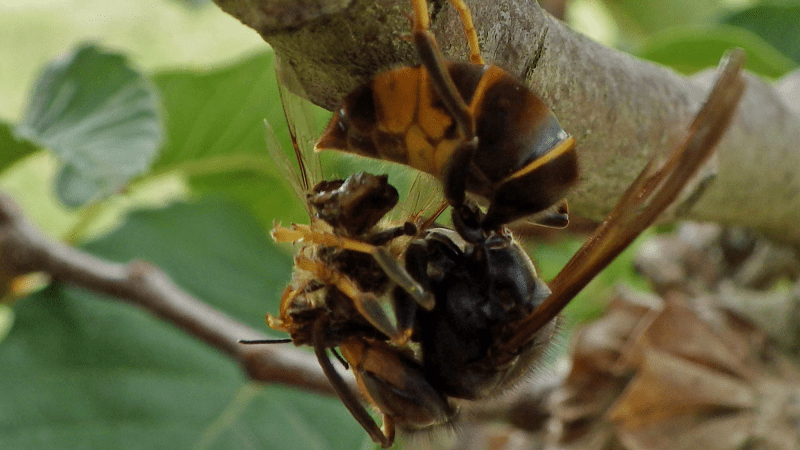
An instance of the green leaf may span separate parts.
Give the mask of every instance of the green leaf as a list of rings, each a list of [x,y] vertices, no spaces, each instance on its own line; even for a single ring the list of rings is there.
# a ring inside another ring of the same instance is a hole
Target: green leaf
[[[194,9],[200,9],[209,5],[210,0],[172,0],[173,2],[181,5],[187,8]]]
[[[19,134],[53,150],[62,161],[63,166],[57,178],[56,191],[61,201],[70,206],[79,206],[96,199],[105,197],[120,189],[133,177],[148,169],[162,141],[162,134],[157,94],[146,79],[130,65],[124,57],[87,44],[48,65],[35,83],[23,120],[18,129]]]
[[[637,273],[633,263],[642,242],[647,240],[652,233],[645,230],[644,235],[639,237],[590,282],[569,304],[564,311],[564,315],[570,325],[580,322],[584,322],[598,317],[606,307],[606,302],[615,286],[622,284],[641,291],[649,291],[650,287],[646,281]],[[587,236],[565,233],[557,239],[549,241],[537,242],[533,245],[525,246],[536,266],[539,276],[544,280],[550,281],[560,272],[570,259],[586,241]]]
[[[154,80],[162,96],[166,115],[167,133],[167,142],[154,166],[155,170],[185,170],[191,175],[246,169],[275,175],[275,168],[269,163],[263,137],[263,120],[282,120],[283,115],[277,91],[272,52],[258,54],[229,66],[214,70],[191,70],[171,71],[154,75]],[[283,141],[288,135],[284,128],[281,137]]]
[[[735,27],[719,25],[712,27],[678,27],[653,35],[637,54],[640,57],[669,66],[685,74],[690,74],[709,67],[716,67],[723,54],[728,50],[735,47],[742,47],[747,53],[747,70],[769,77],[778,77],[793,69],[797,65],[751,32]]]
[[[275,218],[297,220],[302,218],[302,208],[291,189],[283,180],[286,176],[269,156],[264,137],[264,119],[272,123],[279,139],[287,149],[291,145],[279,96],[271,52],[264,52],[223,68],[211,71],[172,71],[155,76],[156,83],[162,93],[167,117],[168,142],[155,166],[156,171],[180,171],[187,176],[194,193],[222,195],[249,205],[265,224],[271,224]],[[317,108],[316,112],[320,116],[329,114]]]
[[[268,177],[261,174],[248,171],[235,171],[235,172],[201,175],[190,178],[190,186],[193,192],[202,196],[209,195],[218,196],[239,202],[249,207],[265,227],[270,227],[276,222],[285,224],[308,221],[306,210],[302,202],[288,184],[277,177]]]
[[[654,32],[681,25],[707,23],[716,17],[720,10],[720,0],[650,0],[646,1],[636,0],[605,0],[606,5],[625,35],[634,35],[638,34],[646,36]]]
[[[10,305],[6,303],[0,303],[0,343],[3,341],[11,329],[14,322],[14,313]]]
[[[146,312],[114,300],[93,295],[82,289],[55,286],[17,303],[15,327],[0,345],[0,391],[0,448],[27,449],[57,448],[63,450],[92,448],[159,449],[218,449],[241,448],[278,449],[358,449],[365,434],[338,400],[275,386],[260,387],[248,381],[236,363]],[[175,205],[163,210],[135,212],[123,227],[84,248],[94,254],[120,262],[138,258],[156,263],[184,288],[218,309],[251,325],[265,328],[263,313],[277,310],[278,298],[290,275],[291,257],[275,248],[261,226],[245,209],[227,202],[209,201],[194,205]]]
[[[126,261],[137,258],[146,260],[164,268],[176,282],[212,305],[255,327],[265,329],[264,313],[277,310],[279,297],[289,279],[292,262],[288,254],[276,248],[266,229],[244,208],[233,203],[209,199],[198,204],[177,204],[163,210],[139,211],[131,214],[123,227],[109,236],[86,245],[86,251],[116,261]]]
[[[724,23],[737,26],[748,30],[759,36],[796,63],[800,64],[800,4],[760,4],[733,14],[724,19]]]
[[[15,134],[11,125],[5,122],[0,121],[0,173],[12,165],[19,160],[33,153],[37,148],[34,144],[24,139],[21,139]]]

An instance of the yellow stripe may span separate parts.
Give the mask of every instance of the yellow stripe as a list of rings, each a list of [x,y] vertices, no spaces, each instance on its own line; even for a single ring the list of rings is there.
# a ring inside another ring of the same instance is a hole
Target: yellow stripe
[[[504,71],[497,66],[491,65],[487,69],[482,76],[477,85],[473,94],[472,100],[469,106],[469,111],[475,118],[478,107],[483,103],[483,97],[487,89],[489,89],[494,83],[505,75],[507,75]]]
[[[501,184],[510,180],[521,177],[530,173],[572,150],[575,146],[575,140],[572,136],[568,136],[565,140],[561,141],[557,146],[552,149],[546,154],[538,158],[526,166],[507,177],[498,184]]]

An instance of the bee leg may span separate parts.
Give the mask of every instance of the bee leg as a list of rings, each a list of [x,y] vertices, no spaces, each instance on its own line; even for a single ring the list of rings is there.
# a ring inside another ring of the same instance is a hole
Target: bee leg
[[[431,285],[431,281],[427,271],[429,260],[426,241],[421,239],[410,242],[406,251],[406,259],[405,257],[406,271],[425,289],[430,291]]]
[[[454,268],[456,264],[454,261],[461,261],[465,258],[463,250],[453,241],[451,236],[457,232],[450,230],[435,230],[422,239],[415,240],[410,243],[406,252],[406,271],[428,291],[433,291],[433,287],[441,282],[447,272]]]
[[[392,446],[394,436],[387,436],[376,423],[369,414],[361,403],[359,399],[336,370],[328,357],[326,343],[324,337],[324,328],[325,324],[320,320],[314,325],[313,338],[313,345],[316,356],[326,376],[340,399],[356,420],[369,435],[373,441],[385,448]]]
[[[385,248],[361,241],[337,235],[316,230],[307,225],[293,224],[291,228],[276,226],[272,232],[273,239],[278,242],[294,242],[303,241],[365,253],[372,255],[390,279],[408,292],[416,302],[427,309],[433,308],[433,297],[424,291],[405,271],[399,263]]]
[[[402,225],[388,228],[377,233],[371,236],[367,241],[371,244],[377,246],[383,245],[396,238],[403,236],[413,236],[417,234],[417,228],[412,222],[406,222]]]
[[[466,199],[466,180],[470,174],[471,166],[473,157],[477,149],[477,139],[473,139],[458,146],[455,150],[445,166],[443,179],[444,195],[447,201],[457,210],[461,208],[464,204]]]
[[[562,199],[561,201],[546,210],[539,213],[533,217],[533,223],[546,227],[562,229],[567,227],[569,224],[569,213],[568,204],[566,199]]]
[[[348,360],[361,390],[371,403],[377,406],[383,414],[384,418],[383,434],[391,439],[394,433],[394,421],[416,428],[422,428],[446,422],[456,413],[447,398],[428,381],[425,371],[419,363],[404,353],[384,342],[364,339],[351,338],[340,343],[339,347],[344,358]]]
[[[310,272],[318,279],[337,288],[340,292],[352,300],[353,304],[360,314],[364,318],[378,330],[390,338],[393,342],[404,343],[410,336],[410,331],[401,333],[383,308],[380,300],[374,294],[362,292],[350,278],[343,274],[331,269],[321,262],[301,255],[295,258],[295,266],[303,270]]]
[[[403,289],[399,287],[395,287],[392,291],[391,297],[397,324],[398,330],[405,333],[410,337],[413,331],[417,310],[417,304],[409,294]]]
[[[465,219],[469,212],[463,209],[466,187],[466,180],[471,171],[472,159],[478,145],[478,140],[475,134],[475,120],[466,103],[457,89],[444,63],[444,59],[432,34],[429,30],[429,22],[427,0],[412,0],[415,16],[415,20],[412,29],[413,40],[419,54],[421,63],[429,73],[434,87],[446,109],[453,118],[461,143],[454,151],[445,168],[444,181],[445,197]],[[480,54],[470,12],[463,0],[453,0],[452,3],[461,15],[472,51],[480,58]]]
[[[430,75],[433,85],[444,105],[453,118],[456,126],[457,131],[464,141],[469,141],[475,138],[475,126],[474,119],[465,102],[458,91],[444,63],[444,59],[440,51],[433,35],[429,30],[429,22],[427,4],[427,0],[412,0],[415,16],[415,20],[412,29],[412,37],[420,57],[421,62]]]
[[[473,243],[478,243],[484,241],[486,237],[485,228],[483,224],[483,214],[474,203],[471,202],[463,205],[460,209],[454,209],[452,215],[452,219],[454,227],[461,237],[468,242]]]
[[[422,290],[427,293],[432,302],[423,306],[426,310],[432,310],[435,305],[435,300],[431,290],[431,280],[427,273],[428,260],[427,249],[425,240],[418,239],[411,242],[406,249],[405,258],[405,268],[404,272],[409,275]],[[417,311],[417,304],[406,290],[397,288],[393,293],[392,299],[397,320],[397,325],[400,330],[413,330]]]
[[[478,64],[483,65],[484,63],[481,53],[476,31],[473,24],[472,17],[469,7],[464,0],[450,0],[450,2],[459,14],[469,46],[470,51],[469,56],[470,61],[474,64]]]
[[[411,296],[417,304],[428,310],[432,309],[434,305],[434,299],[432,294],[415,280],[400,263],[396,258],[392,257],[386,249],[382,247],[376,247],[372,255],[381,267],[388,277]]]
[[[333,247],[371,254],[376,247],[369,243],[337,235],[332,233],[316,230],[309,225],[297,224],[292,224],[291,228],[276,226],[271,233],[273,239],[277,242],[290,242],[294,243],[302,241]]]
[[[422,287],[392,255],[382,247],[376,247],[371,254],[381,267],[388,277],[411,297],[415,303],[428,310],[432,309],[434,305],[434,299],[429,290]],[[373,237],[370,241],[374,243],[385,239],[387,241],[403,235],[409,236],[413,236],[417,234],[417,226],[407,221],[404,225],[388,229],[381,233]],[[411,326],[411,320],[404,325],[400,325],[400,321],[398,317],[398,328],[402,330],[410,330]],[[405,311],[408,307],[400,306],[400,311]],[[398,311],[398,305],[395,305],[395,310]]]
[[[453,206],[452,216],[454,223],[464,238],[471,242],[477,242],[483,238],[482,228],[483,216],[477,206],[466,198],[466,180],[471,174],[472,159],[477,149],[477,138],[463,143],[453,152],[445,167],[443,181],[445,199]],[[472,230],[468,234],[467,230]]]
[[[393,418],[389,415],[383,414],[383,424],[381,430],[387,438],[389,442],[394,442],[395,436],[395,426]]]
[[[282,294],[279,305],[287,305],[298,295],[305,290],[312,280],[309,279],[294,289],[291,285],[287,286]],[[266,314],[265,319],[269,327],[277,331],[289,333],[290,330],[281,318],[283,315],[283,311],[278,318],[268,313]]]
[[[470,61],[474,64],[484,64],[481,54],[476,31],[472,20],[472,16],[469,8],[464,0],[450,0],[450,3],[459,14],[468,43],[470,51],[469,56]],[[428,13],[427,0],[412,0],[412,6],[414,10],[414,14],[413,29],[428,30],[430,26]]]

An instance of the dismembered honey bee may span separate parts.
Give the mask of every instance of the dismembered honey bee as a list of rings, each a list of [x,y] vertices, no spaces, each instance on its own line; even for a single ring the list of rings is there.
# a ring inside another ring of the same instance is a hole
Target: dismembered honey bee
[[[268,313],[267,320],[271,328],[290,334],[289,340],[242,341],[246,343],[292,342],[313,347],[322,369],[345,405],[376,442],[388,447],[394,439],[394,421],[425,426],[446,421],[454,412],[444,393],[439,392],[428,383],[418,355],[418,345],[410,342],[417,310],[432,310],[434,295],[422,286],[406,271],[401,258],[411,239],[429,228],[444,208],[432,209],[433,204],[421,195],[422,191],[438,191],[421,177],[412,188],[426,205],[413,205],[404,209],[417,213],[401,215],[405,220],[392,222],[389,217],[399,198],[397,190],[388,183],[388,176],[360,172],[342,180],[321,180],[322,172],[316,157],[298,136],[296,121],[308,121],[307,114],[294,100],[292,94],[282,87],[281,94],[298,165],[297,174],[275,138],[270,138],[273,159],[282,166],[306,205],[310,220],[310,225],[294,224],[290,227],[275,226],[271,235],[277,242],[300,242],[295,255],[292,280],[281,297],[280,310],[276,317]],[[351,368],[362,393],[372,403],[385,411],[383,431],[362,405],[362,398],[352,390],[335,368],[328,352],[333,349],[335,357],[347,368]],[[291,79],[291,74],[283,73],[282,79]],[[427,217],[422,215],[426,209],[431,211]],[[392,398],[394,391],[403,394]]]
[[[483,66],[469,11],[462,0],[451,0],[462,16],[471,49],[471,63],[445,63],[428,28],[426,0],[412,0],[414,11],[413,39],[423,66],[389,71],[348,96],[317,144],[317,148],[335,148],[401,162],[441,178],[446,201],[453,206],[453,230],[433,223],[442,208],[426,217],[390,224],[381,220],[398,203],[398,194],[385,177],[361,173],[342,180],[312,184],[308,179],[305,151],[294,145],[312,224],[274,228],[273,237],[281,242],[300,242],[292,282],[282,295],[279,315],[267,317],[271,327],[289,333],[295,345],[310,345],[341,400],[374,441],[387,448],[394,442],[395,426],[416,430],[452,421],[458,411],[458,399],[475,400],[495,396],[509,388],[534,365],[553,333],[554,320],[566,304],[672,202],[710,154],[729,124],[745,85],[740,73],[744,57],[741,51],[731,52],[722,65],[715,85],[683,141],[660,167],[652,161],[629,188],[609,216],[549,285],[540,280],[529,257],[503,225],[520,217],[548,210],[577,178],[574,142],[561,128],[552,113],[533,93],[495,66]],[[383,426],[378,425],[334,367],[329,350],[353,372],[362,395],[382,416]],[[490,201],[485,213],[465,195],[470,191]],[[392,103],[402,95],[418,101]],[[503,132],[491,135],[484,126]],[[562,209],[550,215],[566,215]]]

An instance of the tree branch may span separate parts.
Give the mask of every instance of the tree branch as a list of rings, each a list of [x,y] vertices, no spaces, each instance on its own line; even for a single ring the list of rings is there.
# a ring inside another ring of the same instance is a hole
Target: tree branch
[[[313,355],[288,346],[243,345],[237,342],[241,339],[267,339],[265,335],[214,309],[181,289],[165,273],[149,263],[136,261],[126,264],[118,264],[98,258],[49,238],[24,218],[15,203],[7,196],[0,192],[0,259],[3,273],[14,276],[37,272],[45,272],[55,280],[86,288],[94,292],[110,295],[142,308],[182,329],[192,336],[225,353],[238,362],[253,380],[271,383],[280,383],[329,395],[336,395]]]
[[[14,276],[40,271],[46,272],[56,280],[120,298],[149,311],[237,360],[254,380],[288,385],[328,395],[334,394],[315,358],[310,354],[285,346],[246,346],[237,343],[240,338],[263,339],[264,335],[215,310],[180,289],[160,269],[141,261],[119,264],[100,259],[48,238],[22,216],[16,204],[0,192],[0,274]],[[449,428],[443,428],[447,440],[456,439],[456,443],[446,448],[474,448],[503,436],[519,435],[525,429],[524,442],[531,443],[576,438],[569,434],[552,434],[564,428],[547,426],[555,420],[585,428],[590,424],[592,433],[611,433],[619,429],[607,425],[606,409],[625,392],[622,388],[630,381],[630,375],[608,374],[606,365],[588,366],[580,361],[571,367],[582,376],[569,376],[562,370],[544,371],[531,378],[532,383],[505,397],[489,402],[465,402],[459,433],[453,434]],[[718,318],[714,298],[729,299],[731,292],[742,292],[750,299],[761,292],[740,288],[735,280],[761,280],[763,276],[740,277],[743,270],[764,257],[758,246],[728,262],[730,267],[717,261],[724,253],[719,246],[741,244],[741,237],[733,236],[730,243],[707,232],[702,245],[667,244],[669,251],[652,252],[645,273],[669,298],[669,292],[683,290],[702,307],[702,317]],[[786,318],[784,328],[769,327],[777,332],[766,339],[747,319],[763,317],[769,325],[774,325],[775,312],[764,313],[764,302],[756,302],[755,315],[726,322],[748,331],[742,344],[729,347],[748,352],[753,345],[757,355],[770,355],[758,361],[777,365],[784,372],[754,387],[777,385],[781,390],[768,400],[790,405],[796,391],[797,363],[772,350],[773,342],[786,341],[785,353],[796,346],[796,317]],[[610,343],[628,351],[640,347],[626,344],[631,337],[643,335],[636,318],[624,316],[619,325],[605,325],[614,308],[590,327],[615,338],[600,338],[590,333],[584,333],[592,347],[582,353],[573,350],[573,357],[590,355],[602,364],[609,355],[617,359],[623,350],[601,347]],[[771,270],[768,277],[784,277],[787,269],[796,283],[797,269],[796,258]],[[662,340],[673,347],[686,340],[686,336],[673,334]],[[668,239],[696,239],[703,232],[677,233]],[[573,397],[592,401],[590,407],[574,407]],[[796,293],[778,293],[786,301],[796,301]],[[409,441],[426,443],[434,432],[422,431],[423,440]],[[630,303],[640,310],[649,300]],[[664,275],[676,273],[675,266],[680,267],[678,280]],[[666,324],[682,324],[683,318],[667,320]],[[776,249],[770,249],[769,261],[774,263]],[[723,317],[733,317],[733,313],[726,309]],[[598,401],[605,402],[602,409],[594,407]],[[438,448],[438,441],[431,441],[430,448]],[[769,353],[762,349],[760,345],[770,345]],[[510,427],[498,427],[499,422],[506,422]],[[610,302],[619,310],[620,301]],[[772,281],[758,283],[772,287]],[[618,358],[629,362],[635,358]],[[662,404],[669,406],[669,397]],[[761,419],[773,419],[762,414]]]
[[[713,81],[711,71],[688,77],[593,42],[545,13],[536,2],[525,0],[469,1],[485,58],[523,79],[552,107],[565,129],[577,138],[582,178],[570,198],[572,211],[599,221],[613,206],[619,196],[653,154],[665,154],[679,142]],[[774,87],[749,74],[748,87],[738,113],[701,180],[684,194],[696,201],[680,212],[687,217],[752,227],[784,240],[800,241],[800,153],[795,148],[800,139],[800,91],[797,72],[783,79]],[[215,0],[220,7],[260,33],[286,64],[294,69],[310,100],[329,109],[335,108],[343,95],[378,72],[403,64],[415,64],[417,59],[412,46],[401,38],[408,33],[408,0],[303,0]],[[466,45],[457,15],[445,0],[437,0],[432,6],[432,28],[445,54],[456,59],[466,59]],[[544,54],[532,68],[536,45],[543,30],[547,30]]]

